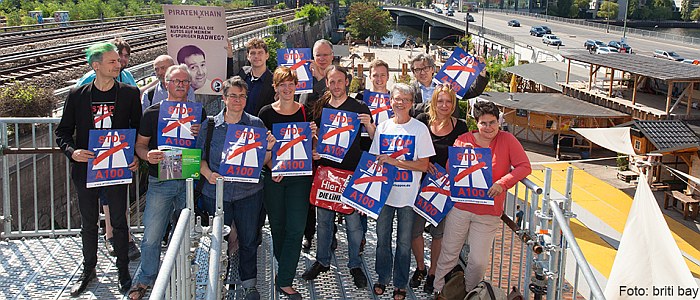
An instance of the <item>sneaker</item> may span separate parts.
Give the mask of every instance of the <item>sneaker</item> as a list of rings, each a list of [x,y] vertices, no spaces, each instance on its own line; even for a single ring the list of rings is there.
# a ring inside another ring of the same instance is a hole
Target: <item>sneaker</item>
[[[413,274],[410,280],[409,284],[411,288],[417,288],[421,283],[427,274],[427,268],[422,270],[420,269],[416,269]]]
[[[424,286],[424,292],[428,294],[432,294],[434,291],[434,285],[435,275],[428,275]]]
[[[109,238],[104,237],[105,243],[105,247],[108,252],[109,255],[113,257],[116,257],[116,253],[114,249],[114,239],[112,238],[107,239]]]
[[[71,297],[76,297],[83,293],[91,281],[96,278],[96,273],[94,269],[90,270],[84,270],[76,282],[72,287],[70,293]]]
[[[260,299],[260,295],[256,287],[251,287],[249,288],[244,288],[243,293],[243,299],[248,300],[258,300]]]
[[[302,274],[302,278],[305,280],[314,280],[320,273],[329,271],[330,267],[323,266],[322,264],[317,261],[313,264],[311,268],[306,271]]]
[[[139,249],[133,240],[128,243],[128,256],[131,261],[138,259],[141,255],[141,253]]]
[[[353,277],[353,281],[357,288],[363,289],[367,287],[367,278],[361,268],[354,268],[350,270],[350,272]]]

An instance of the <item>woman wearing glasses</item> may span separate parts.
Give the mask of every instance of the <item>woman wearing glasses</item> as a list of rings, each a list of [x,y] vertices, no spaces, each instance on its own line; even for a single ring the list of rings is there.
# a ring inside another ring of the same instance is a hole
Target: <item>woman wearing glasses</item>
[[[410,265],[411,239],[411,233],[414,219],[413,204],[419,190],[422,173],[428,170],[429,158],[435,154],[428,128],[422,123],[409,115],[414,95],[414,89],[405,84],[397,83],[392,87],[390,104],[394,112],[394,117],[378,125],[375,131],[370,153],[377,155],[378,164],[386,163],[397,167],[398,171],[395,181],[386,202],[379,215],[376,223],[377,243],[375,268],[379,278],[373,288],[376,295],[383,295],[389,280],[393,276],[393,299],[405,299]],[[394,254],[391,249],[393,224],[395,214],[397,219],[396,250]]]
[[[294,289],[292,285],[301,250],[301,242],[305,227],[309,203],[309,196],[312,180],[312,176],[297,176],[291,177],[271,176],[271,166],[268,162],[263,170],[265,185],[264,198],[265,208],[268,214],[273,240],[274,255],[278,263],[278,272],[275,281],[275,286],[278,291],[292,299],[302,299],[301,294]],[[296,72],[287,67],[277,67],[272,76],[273,87],[276,93],[276,101],[261,108],[259,115],[267,128],[273,128],[274,123],[305,122],[310,122],[311,132],[310,137],[316,135],[316,125],[311,120],[310,109],[293,100],[298,81]]]
[[[235,227],[239,245],[239,272],[246,299],[259,299],[259,294],[256,288],[257,268],[257,260],[258,220],[263,203],[263,181],[261,177],[258,183],[224,182],[224,218],[225,224]],[[214,128],[207,128],[207,122],[203,122],[196,147],[205,151],[207,130],[214,130],[211,140],[209,153],[202,153],[202,159],[200,169],[201,174],[208,180],[204,182],[200,204],[210,215],[214,215],[216,207],[216,179],[222,177],[218,172],[227,131],[229,124],[234,124],[265,128],[265,124],[258,118],[244,111],[248,88],[246,82],[237,75],[223,82],[223,100],[225,105],[222,111],[214,117]],[[270,160],[270,151],[276,140],[269,131],[267,131],[268,151],[265,156],[265,164]]]
[[[448,158],[448,147],[453,145],[457,138],[468,131],[468,127],[465,121],[451,116],[457,107],[456,95],[449,84],[436,85],[436,87],[426,113],[418,114],[417,119],[428,126],[436,155],[431,157],[428,172],[436,172],[433,162],[447,169],[446,165]],[[425,277],[424,291],[429,294],[433,294],[433,288],[438,259],[440,253],[445,224],[444,220],[436,226],[430,225],[429,230],[432,240],[430,251],[430,267],[427,271],[424,259],[424,245],[423,232],[427,221],[421,216],[415,213],[412,234],[412,240],[411,245],[417,266],[410,281],[411,288],[417,288]]]
[[[506,191],[531,173],[531,166],[528,158],[521,144],[512,134],[499,130],[499,110],[495,104],[490,102],[477,102],[472,110],[479,130],[466,133],[458,137],[453,146],[459,147],[490,148],[492,153],[492,166],[493,185],[487,192],[488,196],[494,198],[494,205],[463,203],[455,203],[453,208],[445,218],[445,231],[435,277],[435,290],[440,291],[444,285],[444,277],[457,263],[458,256],[465,241],[469,244],[468,264],[464,273],[466,290],[471,290],[483,279],[489,259],[489,253],[495,234],[501,223],[500,217],[503,211]]]

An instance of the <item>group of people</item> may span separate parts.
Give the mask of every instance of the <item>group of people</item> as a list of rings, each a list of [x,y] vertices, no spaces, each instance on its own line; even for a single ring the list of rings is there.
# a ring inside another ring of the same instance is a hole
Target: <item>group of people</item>
[[[455,92],[449,84],[435,84],[432,80],[436,71],[433,58],[421,53],[411,60],[411,69],[416,81],[412,84],[397,83],[388,88],[389,65],[379,59],[370,63],[367,91],[389,94],[394,117],[375,125],[369,108],[362,100],[362,92],[354,98],[347,92],[351,76],[345,68],[333,64],[333,45],[327,40],[317,40],[312,49],[313,93],[295,95],[298,79],[294,70],[282,66],[270,71],[265,64],[270,54],[263,39],[253,38],[246,43],[248,65],[234,71],[232,50],[229,45],[228,79],[222,85],[223,108],[209,124],[192,125],[191,132],[197,138],[196,147],[202,149],[201,174],[202,195],[196,204],[203,210],[214,214],[218,172],[228,126],[234,124],[266,128],[268,143],[263,170],[257,183],[225,181],[223,195],[225,224],[231,226],[238,243],[239,273],[246,299],[259,299],[257,284],[257,249],[261,241],[261,229],[267,217],[271,229],[276,267],[275,289],[290,299],[305,298],[292,285],[303,246],[310,246],[316,233],[316,262],[300,276],[305,280],[313,280],[330,269],[332,256],[337,244],[335,235],[337,211],[310,205],[310,192],[314,176],[272,176],[271,151],[276,140],[269,130],[277,123],[308,122],[315,141],[323,109],[327,108],[356,113],[367,136],[352,139],[341,162],[325,159],[313,148],[314,168],[322,166],[349,171],[355,171],[363,151],[376,155],[378,164],[391,164],[406,175],[395,182],[376,221],[376,271],[379,280],[370,288],[375,295],[383,295],[392,284],[394,299],[405,299],[407,287],[416,288],[424,283],[424,290],[429,293],[439,292],[444,284],[444,277],[457,263],[458,254],[466,240],[470,246],[469,261],[465,274],[466,288],[471,289],[483,278],[490,248],[503,210],[506,191],[531,172],[530,163],[521,145],[512,134],[499,130],[499,109],[491,102],[477,102],[471,111],[479,130],[470,132],[459,108]],[[72,163],[71,176],[76,187],[82,224],[84,271],[70,292],[74,297],[83,292],[96,274],[99,198],[107,200],[114,251],[117,261],[120,291],[132,299],[141,299],[153,285],[159,269],[161,246],[168,225],[185,205],[185,182],[181,180],[159,181],[157,165],[165,157],[156,140],[160,101],[193,101],[193,75],[188,65],[177,65],[171,56],[161,55],[153,63],[158,81],[145,91],[119,81],[122,70],[117,47],[109,42],[91,46],[87,51],[87,59],[94,72],[94,81],[71,90],[66,101],[62,119],[56,130],[57,141]],[[495,205],[457,203],[438,227],[428,226],[432,241],[429,267],[425,261],[423,233],[427,221],[412,210],[424,172],[436,172],[433,163],[446,167],[449,146],[491,148],[493,155],[493,186],[487,191]],[[126,202],[127,184],[86,189],[86,161],[96,155],[88,149],[88,129],[137,128],[134,162],[128,166],[135,171],[141,159],[148,162],[149,175],[144,214],[144,232],[140,249],[141,260],[132,282],[128,269],[129,256],[128,207]],[[355,210],[343,216],[347,239],[348,267],[357,288],[368,288],[361,257],[366,242],[367,216]],[[401,156],[394,155],[380,141],[397,136],[415,140]],[[488,81],[488,74],[483,70],[465,97],[475,97],[482,92]],[[409,279],[412,251],[418,266]],[[110,122],[105,122],[101,111],[105,106]],[[397,233],[393,233],[393,220],[397,220]],[[206,120],[206,112],[202,111],[201,119]]]

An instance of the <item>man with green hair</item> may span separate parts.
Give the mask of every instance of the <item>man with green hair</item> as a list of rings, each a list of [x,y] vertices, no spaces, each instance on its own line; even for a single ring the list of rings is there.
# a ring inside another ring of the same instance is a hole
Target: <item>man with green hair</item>
[[[98,196],[103,195],[109,200],[111,221],[113,229],[114,245],[117,258],[118,278],[120,292],[125,293],[131,287],[131,278],[128,267],[129,262],[128,251],[128,228],[126,216],[128,185],[124,184],[92,188],[86,188],[87,174],[87,160],[96,157],[95,153],[88,149],[89,129],[118,129],[139,128],[141,115],[140,94],[138,88],[115,81],[121,70],[119,55],[116,46],[110,43],[100,43],[90,46],[86,51],[87,60],[96,75],[92,83],[71,89],[65,102],[61,120],[55,131],[57,143],[69,159],[72,166],[71,175],[78,197],[78,203],[81,220],[83,262],[84,270],[71,290],[72,297],[79,296],[96,276],[99,209]],[[138,168],[138,158],[134,155],[134,160],[128,164],[133,172]]]

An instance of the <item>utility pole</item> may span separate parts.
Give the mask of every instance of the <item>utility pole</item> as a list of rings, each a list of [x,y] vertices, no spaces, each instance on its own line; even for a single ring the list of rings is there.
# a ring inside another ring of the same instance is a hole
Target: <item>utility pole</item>
[[[626,26],[628,15],[629,4],[630,0],[625,0],[626,6],[625,5],[625,10],[623,24],[623,36],[622,40],[624,41],[626,38]]]

